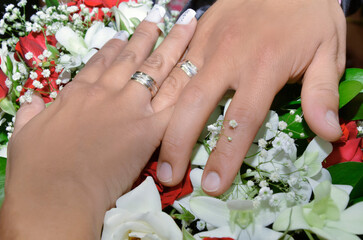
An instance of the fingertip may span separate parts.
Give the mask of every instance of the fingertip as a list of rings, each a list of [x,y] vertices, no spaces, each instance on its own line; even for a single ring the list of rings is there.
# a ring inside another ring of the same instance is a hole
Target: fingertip
[[[172,180],[172,168],[170,164],[171,163],[165,162],[159,162],[158,164],[157,173],[157,177],[160,182],[164,185],[166,185],[171,184]]]
[[[221,179],[219,174],[215,171],[208,171],[210,172],[205,172],[203,173],[202,182],[202,187],[203,191],[207,193],[208,195],[215,196],[220,195],[221,183]]]

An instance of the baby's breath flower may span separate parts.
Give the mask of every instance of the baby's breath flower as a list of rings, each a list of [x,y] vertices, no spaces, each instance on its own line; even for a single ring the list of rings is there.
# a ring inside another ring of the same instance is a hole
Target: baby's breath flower
[[[5,83],[6,87],[10,89],[12,85],[12,81],[11,81],[7,78],[5,81]]]
[[[300,115],[296,115],[295,117],[295,121],[299,123],[303,122],[302,121],[302,117]]]
[[[233,128],[234,129],[238,126],[238,122],[237,124],[236,120],[230,120],[229,122],[229,126]]]
[[[57,91],[56,93],[55,91],[51,93],[50,96],[51,98],[55,99],[57,96]]]
[[[12,79],[15,81],[18,81],[21,77],[22,76],[21,73],[17,72],[16,73],[12,75]]]
[[[249,187],[253,187],[254,186],[254,182],[250,180],[247,181],[247,186]]]
[[[279,125],[278,126],[279,130],[283,131],[284,130],[286,129],[287,125],[288,124],[284,121],[279,121]]]
[[[15,6],[12,4],[10,4],[6,6],[5,10],[8,12],[12,10]]]
[[[26,67],[23,63],[19,63],[18,66],[19,71],[23,74],[26,75],[27,75],[28,72]]]
[[[204,230],[206,226],[206,222],[202,220],[198,220],[200,221],[197,221],[196,226],[199,231],[200,231]]]
[[[291,115],[295,114],[296,110],[290,110],[289,114],[290,112],[290,116]]]
[[[33,86],[39,89],[41,89],[45,86],[37,80],[34,80],[32,84]]]
[[[48,50],[47,49],[43,51],[43,56],[47,58],[48,58],[53,54]]]
[[[260,196],[256,196],[253,200],[253,206],[255,209],[259,208],[261,204],[261,200],[262,200]]]
[[[259,154],[260,157],[262,158],[266,158],[268,154],[268,151],[264,149],[262,149]]]
[[[266,180],[262,180],[259,184],[259,185],[261,188],[266,187],[268,187],[268,184]]]
[[[44,69],[41,74],[44,75],[42,76],[46,78],[50,76],[50,70],[48,69]]]
[[[269,177],[272,182],[278,182],[280,179],[280,174],[276,171],[275,171],[271,173]]]
[[[270,200],[269,201],[269,205],[272,207],[277,207],[279,205],[279,201],[277,197],[276,196],[272,196]]]
[[[37,79],[38,78],[38,74],[36,72],[32,71],[31,70],[29,77],[33,80]]]
[[[259,147],[264,148],[267,146],[267,141],[264,139],[262,138],[258,140],[258,143]]]
[[[259,192],[259,196],[260,196],[262,200],[266,200],[270,198],[272,196],[273,192],[269,187],[262,187]]]
[[[16,91],[21,92],[23,88],[21,85],[19,85],[16,87]]]
[[[43,54],[41,54],[37,57],[42,61],[45,59],[45,58]]]
[[[62,81],[61,79],[57,79],[56,82],[57,85],[59,85],[63,82]]]
[[[27,0],[20,0],[17,5],[19,6],[17,7],[23,7],[27,4]]]

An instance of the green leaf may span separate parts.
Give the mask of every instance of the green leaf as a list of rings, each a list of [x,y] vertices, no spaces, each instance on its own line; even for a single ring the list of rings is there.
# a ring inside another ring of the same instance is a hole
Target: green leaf
[[[344,81],[340,83],[339,88],[339,97],[340,95],[339,104],[339,108],[341,108],[344,106],[360,93],[363,89],[363,84],[359,81],[352,80],[348,81]]]
[[[344,119],[353,120],[362,120],[363,118],[363,93],[359,93],[359,94],[341,109],[339,111],[339,116]]]
[[[12,76],[13,68],[13,64],[10,57],[8,55],[6,59],[6,64],[7,70],[6,75],[11,76]]]
[[[347,162],[343,163],[339,163],[328,168],[329,171],[332,177],[332,184],[340,184],[349,185],[354,188],[350,194],[350,200],[349,205],[351,205],[358,202],[363,201],[363,163],[357,162]]]
[[[177,219],[182,220],[183,220],[187,222],[193,221],[195,218],[195,216],[185,208],[181,205],[179,206],[182,208],[183,212],[182,214],[174,214],[171,216]]]
[[[186,230],[184,226],[183,226],[182,230],[183,236],[183,240],[195,240],[195,238],[190,234],[192,233],[190,233]]]
[[[290,112],[287,113],[280,116],[279,115],[279,119],[280,121],[284,121],[288,124],[287,128],[282,131],[288,134],[290,133],[292,134],[292,138],[299,139],[304,139],[315,136],[314,135],[313,133],[310,129],[304,119],[303,120],[302,122],[296,122],[295,119],[297,115],[301,116],[302,114],[302,108],[300,107],[296,109],[294,114],[290,114]]]
[[[6,97],[7,98],[2,99],[0,103],[0,108],[5,112],[13,116],[15,116],[16,112],[16,110],[13,102]]]
[[[353,186],[354,188],[363,176],[363,163],[355,162],[345,162],[343,163],[339,163],[332,166],[328,167],[328,171],[330,172],[332,179],[332,183],[335,184],[341,184]]]
[[[359,81],[362,85],[363,83],[363,69],[357,68],[347,68],[343,76],[341,81]]]
[[[52,7],[53,6],[58,7],[59,5],[59,4],[58,0],[46,0],[45,2],[47,7]]]
[[[52,53],[53,57],[55,57],[59,55],[59,52],[57,48],[53,46],[46,43],[46,46],[48,50]]]
[[[129,19],[134,26],[137,27],[141,22],[138,18],[134,17],[135,18],[131,18]]]
[[[4,189],[5,183],[5,179],[6,163],[6,158],[0,157],[0,208],[2,204],[4,199],[5,194]]]

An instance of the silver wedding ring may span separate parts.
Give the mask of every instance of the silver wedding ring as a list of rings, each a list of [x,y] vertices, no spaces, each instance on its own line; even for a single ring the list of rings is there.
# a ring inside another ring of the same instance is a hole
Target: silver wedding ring
[[[196,75],[198,71],[197,67],[190,61],[188,60],[183,61],[180,65],[180,67],[190,78]]]
[[[152,77],[145,73],[138,71],[132,75],[131,80],[133,80],[145,86],[150,92],[152,96],[152,98],[155,96],[158,91],[158,87],[156,83]]]

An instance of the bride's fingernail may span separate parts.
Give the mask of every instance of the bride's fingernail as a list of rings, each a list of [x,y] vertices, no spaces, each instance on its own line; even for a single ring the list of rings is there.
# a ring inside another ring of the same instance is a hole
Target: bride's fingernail
[[[151,22],[156,23],[160,23],[164,16],[166,12],[165,8],[164,8],[160,5],[156,4],[150,11],[146,17],[145,20]]]
[[[329,125],[337,130],[339,130],[341,133],[341,128],[339,122],[339,118],[333,111],[329,110],[328,112],[327,110],[326,116],[326,120]]]
[[[185,25],[189,24],[192,20],[195,17],[196,13],[194,10],[190,9],[189,9],[185,11],[179,18],[176,23],[176,24]]]
[[[122,41],[126,41],[124,42],[128,41],[129,36],[130,36],[128,32],[126,31],[119,31],[121,32],[117,32],[113,37],[113,39],[118,39]]]
[[[170,164],[166,162],[162,162],[160,166],[160,167],[157,172],[157,176],[159,180],[165,183],[170,182],[172,179],[172,168]]]
[[[217,172],[212,171],[208,173],[208,174],[204,180],[202,184],[203,189],[208,192],[213,192],[217,191],[220,186],[220,178]]]

